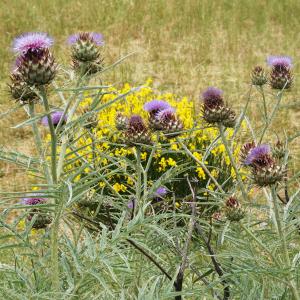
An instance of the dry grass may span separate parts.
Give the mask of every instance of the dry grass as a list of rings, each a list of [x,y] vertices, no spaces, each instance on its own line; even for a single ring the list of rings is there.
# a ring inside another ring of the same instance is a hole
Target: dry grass
[[[81,30],[90,30],[102,32],[106,40],[105,54],[107,63],[113,62],[116,58],[136,50],[136,54],[122,65],[105,76],[104,80],[115,83],[127,81],[141,83],[148,77],[153,77],[157,85],[165,89],[197,99],[200,90],[209,85],[214,85],[222,87],[234,107],[238,107],[243,101],[243,97],[248,90],[250,69],[257,64],[263,64],[268,54],[288,54],[297,61],[299,57],[298,51],[300,43],[299,29],[300,25],[300,2],[296,0],[280,1],[276,0],[264,1],[240,0],[217,1],[205,0],[157,0],[147,1],[121,0],[117,1],[75,0],[33,0],[1,0],[0,5],[0,58],[1,111],[8,109],[12,104],[5,90],[5,85],[12,61],[10,46],[14,36],[27,31],[46,31],[55,37],[56,43],[54,51],[58,61],[62,63],[68,63],[65,40],[68,35]],[[26,115],[19,112],[4,120],[0,120],[0,144],[30,152],[30,129],[16,130],[9,129]],[[25,184],[22,174],[8,166],[0,165],[3,187],[9,185],[11,190]],[[292,110],[286,110],[281,115],[280,125],[288,124],[291,131],[299,130],[297,119],[297,103]],[[297,102],[298,86],[297,81],[293,90],[285,101]],[[297,63],[294,70],[296,75],[300,71]],[[253,112],[258,114],[256,105],[252,105]],[[278,133],[283,133],[281,128]]]

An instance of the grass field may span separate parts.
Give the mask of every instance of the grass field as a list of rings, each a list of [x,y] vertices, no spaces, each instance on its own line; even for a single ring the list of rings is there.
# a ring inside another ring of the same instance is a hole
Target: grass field
[[[6,91],[6,83],[13,59],[10,49],[12,40],[15,36],[28,31],[45,31],[54,37],[56,42],[54,50],[58,62],[67,64],[69,59],[65,40],[68,35],[81,30],[103,32],[106,44],[104,53],[106,65],[111,63],[120,57],[134,51],[136,53],[110,73],[106,73],[104,81],[117,84],[128,81],[138,84],[150,76],[161,88],[197,99],[200,91],[208,85],[220,86],[224,90],[229,102],[236,108],[243,100],[243,96],[247,93],[251,68],[257,64],[264,64],[266,57],[271,54],[283,54],[293,56],[295,63],[294,68],[295,78],[299,72],[299,53],[300,37],[299,33],[300,23],[300,2],[295,0],[280,1],[276,0],[265,1],[239,0],[222,1],[200,0],[169,0],[137,1],[131,0],[109,1],[47,0],[43,1],[13,0],[1,0],[0,5],[0,85],[1,89],[0,100],[1,112],[11,108],[13,104]],[[14,130],[10,128],[24,117],[23,113],[18,112],[5,119],[0,120],[0,144],[27,152],[30,151],[30,129]],[[297,110],[297,99],[298,83],[297,79],[289,98],[293,106],[282,114],[282,118],[278,123],[282,125],[290,124],[289,130],[295,131],[300,128],[296,121],[299,114]],[[2,186],[14,189],[26,183],[23,176],[9,166],[0,165]],[[254,113],[258,110],[253,107]]]

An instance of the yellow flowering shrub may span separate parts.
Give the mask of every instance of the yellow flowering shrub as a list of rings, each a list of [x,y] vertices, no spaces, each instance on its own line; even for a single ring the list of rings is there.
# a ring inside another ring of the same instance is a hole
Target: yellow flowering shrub
[[[129,94],[125,98],[110,105],[98,113],[96,125],[92,128],[82,128],[76,143],[79,152],[75,154],[69,149],[67,150],[69,162],[65,167],[68,172],[75,170],[82,166],[82,160],[76,160],[76,156],[83,157],[85,161],[98,168],[103,168],[106,178],[96,183],[94,188],[110,193],[114,191],[121,194],[132,193],[135,188],[136,176],[133,168],[129,170],[128,161],[135,162],[135,148],[125,145],[121,139],[121,133],[117,130],[115,122],[117,113],[121,113],[128,117],[134,114],[141,115],[146,122],[149,114],[142,108],[146,102],[156,99],[166,101],[176,110],[176,114],[183,123],[184,129],[180,138],[196,159],[203,161],[216,179],[222,184],[225,180],[228,187],[236,175],[230,165],[230,161],[224,146],[221,141],[217,140],[218,134],[218,129],[207,126],[201,117],[201,112],[196,114],[196,106],[201,105],[185,97],[180,97],[175,94],[166,92],[162,93],[153,88],[151,78],[142,87]],[[203,194],[210,190],[214,191],[215,187],[200,165],[185,152],[175,138],[167,140],[162,134],[152,132],[152,139],[156,147],[148,174],[148,180],[153,183],[165,172],[184,163],[189,164],[191,177],[196,177],[199,182],[199,187],[203,189]],[[128,92],[133,88],[127,83],[120,89],[111,86],[102,97],[101,104],[110,102],[120,95]],[[171,182],[165,184],[168,188],[182,194],[187,186],[186,181],[181,174],[175,184]],[[92,102],[92,97],[88,93],[80,105],[82,111],[88,110]],[[142,150],[141,155],[141,164],[146,166],[151,151],[149,147]],[[81,173],[74,178],[74,182],[84,179],[86,175],[93,171],[87,167],[82,169]],[[234,144],[234,154],[237,159],[239,153],[239,146]],[[227,129],[227,135],[229,140],[233,133],[233,129]],[[208,150],[214,140],[218,141]],[[117,164],[111,163],[117,161]]]

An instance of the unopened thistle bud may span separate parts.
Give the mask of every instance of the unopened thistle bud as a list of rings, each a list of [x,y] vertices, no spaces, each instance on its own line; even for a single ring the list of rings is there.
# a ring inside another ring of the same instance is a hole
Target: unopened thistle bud
[[[72,54],[73,68],[82,74],[94,74],[102,70],[103,66],[103,59],[101,55],[100,48],[99,46],[104,46],[103,38],[102,34],[93,32],[83,32],[70,36],[68,40],[69,43],[72,47]]]
[[[244,218],[245,214],[245,211],[242,209],[240,204],[238,200],[234,197],[229,197],[231,198],[228,198],[225,204],[225,214],[228,220],[232,221],[233,222],[237,222]]]
[[[149,114],[149,127],[154,130],[162,130],[162,127],[159,120],[158,121],[157,115],[159,112],[166,109],[167,109],[172,107],[167,102],[160,100],[153,100],[146,103],[145,102],[144,108]]]
[[[21,74],[24,81],[29,85],[33,85],[37,86],[49,84],[54,78],[56,73],[57,66],[55,63],[53,55],[50,53],[49,48],[53,43],[53,41],[50,37],[43,33],[27,33],[15,39],[13,50],[19,54],[18,61],[17,71]]]
[[[266,74],[264,70],[261,66],[256,66],[252,71],[251,76],[252,84],[258,86],[262,86],[266,84],[268,80]]]
[[[269,145],[264,144],[256,147],[251,150],[245,160],[245,165],[251,166],[252,175],[254,183],[261,187],[271,185],[279,181],[281,181],[284,175],[284,171],[282,167],[278,165],[276,161],[272,155],[271,150]]]
[[[273,157],[279,160],[281,160],[285,157],[286,149],[284,143],[279,140],[278,140],[272,150],[272,153]]]
[[[16,72],[13,72],[10,77],[10,83],[8,84],[9,90],[10,93],[13,99],[20,102],[20,104],[27,104],[29,103],[38,101],[39,97],[33,89],[25,82],[24,81],[20,73]]]
[[[225,106],[223,98],[223,91],[217,88],[213,87],[209,87],[202,95],[203,103],[203,117],[206,122],[210,124],[221,124],[226,127],[234,127],[236,120],[236,115],[234,111],[228,107]]]
[[[270,77],[269,81],[272,88],[281,90],[284,89],[288,89],[292,86],[293,80],[293,76],[291,71],[292,65],[292,60],[290,57],[280,56],[270,56],[267,60],[268,64],[272,67],[272,69],[270,73]]]
[[[131,116],[128,123],[128,127],[125,133],[126,142],[130,145],[141,144],[151,144],[151,137],[149,131],[144,122],[141,116],[137,115],[132,115],[134,116]]]
[[[36,217],[34,222],[32,226],[33,228],[38,229],[46,228],[51,222],[51,217],[45,213],[43,214],[40,209],[36,208],[31,208],[30,213],[27,218],[29,222],[34,218],[32,217]],[[39,204],[43,204],[48,200],[43,198],[39,198],[38,195],[34,196],[32,194],[32,198],[25,198],[22,200],[22,204],[34,207],[34,206]]]
[[[128,117],[124,116],[122,113],[117,113],[115,120],[115,125],[118,130],[123,131],[128,129],[129,121]]]
[[[183,124],[180,119],[178,119],[173,108],[168,108],[158,112],[156,117],[160,125],[161,129],[164,133],[167,138],[172,138],[177,136],[180,135],[183,128]]]

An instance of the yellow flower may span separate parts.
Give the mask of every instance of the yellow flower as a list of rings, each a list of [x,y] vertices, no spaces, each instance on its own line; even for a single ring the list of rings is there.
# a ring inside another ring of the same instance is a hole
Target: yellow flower
[[[177,165],[176,161],[171,158],[168,158],[167,162],[169,166],[176,166]]]
[[[113,185],[113,189],[117,192],[121,192],[120,191],[124,192],[128,189],[127,188],[125,185],[118,183],[116,183]]]
[[[202,179],[206,180],[204,179],[206,179],[206,175],[204,171],[201,167],[197,167],[199,168],[196,168],[197,173],[199,178]]]
[[[147,152],[143,152],[142,154],[141,152],[141,158],[142,160],[146,160],[147,156]]]

